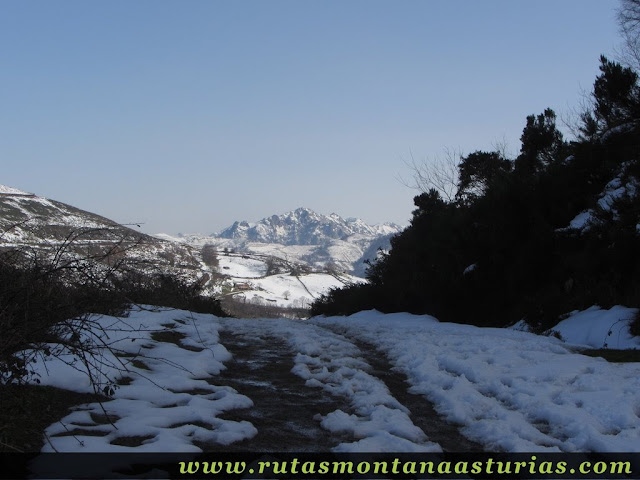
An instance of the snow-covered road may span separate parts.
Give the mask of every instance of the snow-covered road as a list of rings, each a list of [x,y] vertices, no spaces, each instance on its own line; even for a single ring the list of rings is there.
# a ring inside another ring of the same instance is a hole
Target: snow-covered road
[[[194,451],[204,450],[389,451],[493,450],[513,451],[640,451],[640,367],[638,363],[616,364],[577,354],[560,340],[517,331],[440,323],[432,317],[365,312],[346,318],[318,318],[307,321],[226,319],[176,310],[140,311],[122,319],[102,316],[100,322],[108,333],[113,351],[104,350],[100,358],[101,372],[119,384],[111,399],[100,404],[82,405],[47,429],[44,451]],[[55,359],[37,366],[42,383],[80,391],[92,391],[84,373]]]

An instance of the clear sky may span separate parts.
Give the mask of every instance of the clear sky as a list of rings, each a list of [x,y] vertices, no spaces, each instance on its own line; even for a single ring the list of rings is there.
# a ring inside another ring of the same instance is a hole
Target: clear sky
[[[359,217],[370,223],[409,221],[415,193],[396,179],[410,174],[404,163],[412,156],[419,161],[441,156],[446,147],[469,153],[504,140],[515,155],[526,116],[551,108],[567,116],[593,86],[601,52],[613,58],[620,41],[615,21],[616,0],[384,0],[232,0],[129,0],[89,1],[3,0],[0,4],[0,183],[59,200],[122,222],[144,222],[142,230],[151,233],[213,233],[242,218],[251,221],[304,206],[326,214]]]

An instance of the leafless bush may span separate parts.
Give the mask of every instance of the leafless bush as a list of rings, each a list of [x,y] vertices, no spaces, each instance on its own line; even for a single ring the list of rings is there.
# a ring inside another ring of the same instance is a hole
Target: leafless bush
[[[132,255],[147,246],[145,237],[125,234],[116,239],[114,232],[108,229],[77,229],[58,241],[47,244],[25,245],[19,248],[5,248],[0,253],[0,379],[5,382],[24,382],[32,372],[28,367],[38,357],[61,357],[67,354],[81,358],[91,358],[90,354],[106,347],[93,314],[123,315],[132,304],[150,304],[225,315],[216,299],[202,295],[202,283],[188,283],[172,275],[159,271],[141,255]],[[104,394],[104,385],[96,383],[95,387]]]
[[[0,399],[3,405],[22,405],[29,391],[27,384],[39,382],[35,367],[37,362],[60,361],[86,374],[95,393],[103,397],[112,395],[116,386],[113,376],[128,369],[118,361],[118,352],[103,329],[99,314],[124,316],[133,303],[153,304],[225,315],[216,299],[202,295],[203,282],[188,283],[176,276],[164,273],[165,269],[156,265],[155,254],[159,251],[151,238],[130,230],[78,228],[54,240],[37,240],[19,247],[3,245],[0,232],[0,389]],[[18,431],[21,419],[10,416],[0,420],[0,449],[19,450],[3,432],[3,428],[9,426],[5,431]],[[121,321],[123,330],[128,328],[126,318]],[[41,435],[41,431],[33,431],[33,435]],[[119,339],[128,337],[120,332]]]
[[[207,244],[202,247],[201,251],[203,262],[213,270],[211,271],[216,271],[219,265],[219,261],[217,253],[217,248],[211,244]]]
[[[125,252],[138,246],[135,242],[123,240],[101,245],[94,243],[81,244],[85,234],[95,236],[95,229],[72,232],[55,244],[4,249],[0,255],[0,331],[4,332],[0,339],[0,377],[4,382],[19,383],[27,380],[32,372],[28,367],[39,357],[53,357],[60,358],[68,352],[85,359],[89,351],[99,345],[95,337],[96,325],[89,314],[123,314],[127,303],[125,295],[117,295],[114,288],[119,277],[127,273]]]
[[[400,176],[399,179],[403,184],[422,193],[425,193],[432,189],[438,191],[443,199],[450,202],[454,201],[457,193],[459,180],[458,175],[458,168],[462,155],[460,151],[453,149],[445,149],[444,156],[417,162],[411,154],[411,161],[404,161],[405,165],[410,169],[411,177],[408,181]]]
[[[640,0],[622,0],[617,13],[617,19],[619,28],[625,43],[623,52],[620,56],[622,61],[636,70],[640,70]]]

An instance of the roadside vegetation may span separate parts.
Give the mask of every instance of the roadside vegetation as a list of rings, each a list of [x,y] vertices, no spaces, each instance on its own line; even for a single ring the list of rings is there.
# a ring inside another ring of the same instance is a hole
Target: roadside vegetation
[[[526,117],[519,155],[510,159],[502,150],[473,152],[465,156],[450,155],[443,163],[415,165],[415,179],[422,192],[414,198],[415,210],[409,227],[391,240],[392,250],[370,265],[366,274],[369,283],[331,291],[313,304],[311,315],[344,315],[367,309],[435,315],[440,320],[491,326],[506,326],[523,319],[536,331],[544,331],[556,323],[560,315],[596,304],[606,307],[618,304],[640,307],[640,188],[640,103],[638,29],[640,1],[627,0],[622,3],[620,22],[631,52],[625,65],[601,56],[599,72],[585,106],[573,123],[574,138],[568,141],[558,128],[556,113],[550,109]],[[636,16],[626,22],[623,13]]]
[[[95,394],[90,396],[37,385],[39,381],[31,367],[37,360],[55,357],[62,358],[69,354],[88,359],[105,341],[96,334],[97,323],[94,314],[125,316],[132,305],[141,304],[170,307],[227,317],[218,300],[204,295],[200,283],[189,284],[176,277],[160,273],[141,273],[124,253],[143,246],[124,239],[82,255],[77,252],[85,250],[80,245],[87,239],[79,228],[61,242],[45,247],[4,248],[0,253],[0,451],[38,451],[42,443],[42,429],[62,416],[70,405],[108,397],[112,392],[112,385],[93,383]],[[89,234],[96,235],[95,228]]]

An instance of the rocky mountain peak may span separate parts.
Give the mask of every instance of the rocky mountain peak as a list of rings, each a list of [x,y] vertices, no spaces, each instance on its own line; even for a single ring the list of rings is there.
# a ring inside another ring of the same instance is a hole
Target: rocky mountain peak
[[[381,230],[379,226],[371,226],[359,219],[353,218],[345,219],[334,213],[327,215],[320,214],[308,208],[300,207],[292,211],[279,215],[271,215],[252,225],[245,221],[235,223],[215,236],[222,238],[267,243],[277,243],[285,245],[321,245],[336,239],[343,240],[353,235],[358,235],[376,236],[388,233],[388,230],[401,231],[399,226],[388,226]]]

